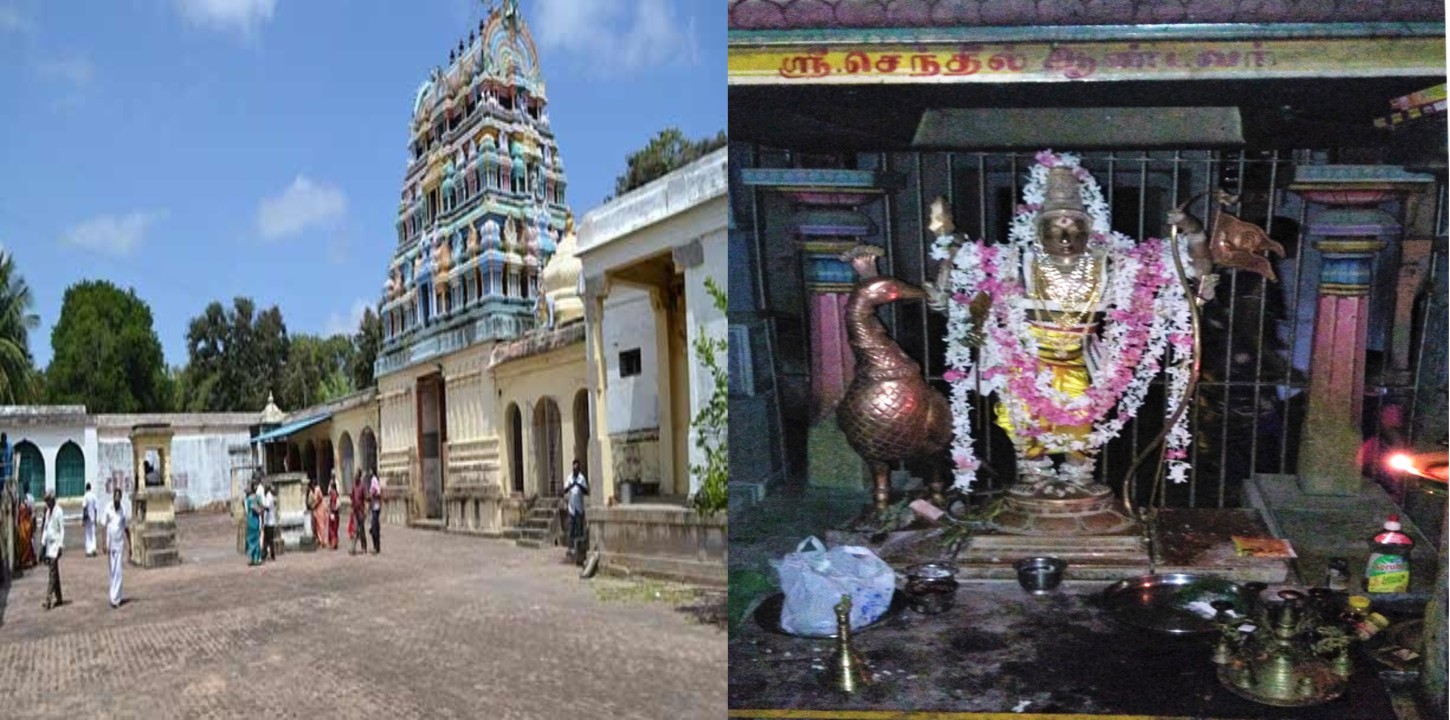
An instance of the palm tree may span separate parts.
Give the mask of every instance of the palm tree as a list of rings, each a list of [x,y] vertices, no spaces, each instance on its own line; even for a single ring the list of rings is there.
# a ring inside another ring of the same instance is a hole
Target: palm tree
[[[31,311],[33,300],[29,286],[15,268],[12,254],[0,248],[0,403],[17,404],[29,401],[34,392],[33,363],[28,344],[29,332],[39,326],[39,317]]]

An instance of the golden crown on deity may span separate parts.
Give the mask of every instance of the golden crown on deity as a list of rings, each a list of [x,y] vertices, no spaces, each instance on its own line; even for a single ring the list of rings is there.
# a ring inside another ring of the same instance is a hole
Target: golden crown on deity
[[[1037,218],[1038,225],[1058,217],[1066,216],[1088,220],[1089,218],[1082,200],[1079,182],[1072,168],[1059,166],[1050,168],[1046,182],[1044,200]]]

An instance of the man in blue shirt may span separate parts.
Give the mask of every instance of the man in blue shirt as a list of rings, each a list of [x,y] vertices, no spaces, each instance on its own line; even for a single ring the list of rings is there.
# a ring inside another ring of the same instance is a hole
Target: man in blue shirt
[[[13,467],[12,454],[12,450],[8,441],[8,437],[6,433],[0,432],[0,490],[4,489],[6,482],[11,478]]]

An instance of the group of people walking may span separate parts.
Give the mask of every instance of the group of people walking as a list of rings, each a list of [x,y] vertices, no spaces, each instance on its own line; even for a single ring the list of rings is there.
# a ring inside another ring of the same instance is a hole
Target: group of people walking
[[[278,541],[276,499],[270,484],[254,478],[244,499],[246,526],[245,543],[250,565],[260,565],[266,558],[275,559]],[[359,544],[363,555],[367,553],[367,532],[370,526],[374,554],[380,553],[381,482],[374,471],[365,479],[362,470],[355,472],[350,496],[351,508],[348,532],[351,540],[350,554],[358,554]],[[317,480],[310,480],[306,495],[307,519],[318,547],[338,549],[339,519],[339,490],[335,474],[328,481],[326,492]]]
[[[43,507],[37,510],[32,496],[28,493],[18,512],[18,527],[21,545],[20,559],[22,569],[32,568],[40,561],[49,566],[49,579],[43,608],[47,610],[61,606],[64,602],[59,568],[65,540],[64,510],[58,505],[53,491],[47,491],[43,498]],[[87,483],[82,505],[82,525],[84,536],[85,557],[90,558],[97,556],[97,526],[104,528],[105,552],[109,559],[109,604],[114,609],[122,605],[122,578],[126,552],[130,541],[130,513],[124,504],[121,487],[115,487],[112,502],[101,507],[91,485]],[[39,535],[34,531],[37,525],[41,528]],[[41,520],[36,521],[37,512]]]

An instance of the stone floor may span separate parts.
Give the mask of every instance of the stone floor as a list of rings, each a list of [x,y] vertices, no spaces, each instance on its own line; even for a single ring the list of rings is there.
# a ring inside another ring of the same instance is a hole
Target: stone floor
[[[687,589],[615,579],[580,580],[558,549],[526,550],[506,543],[419,530],[384,527],[382,555],[351,558],[345,550],[288,554],[260,568],[249,568],[235,551],[233,526],[225,515],[190,515],[179,521],[182,566],[155,570],[126,568],[125,593],[130,602],[112,611],[106,600],[106,561],[71,550],[60,566],[67,604],[48,612],[41,610],[46,580],[44,568],[29,572],[0,593],[0,715],[12,717],[169,717],[690,718],[719,717],[726,701],[726,638],[722,631],[675,609],[692,595]]]

